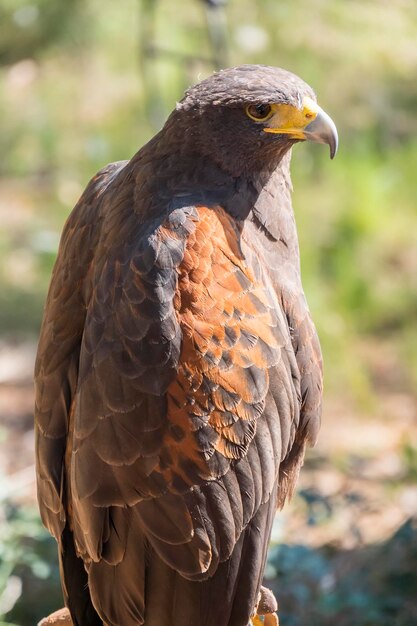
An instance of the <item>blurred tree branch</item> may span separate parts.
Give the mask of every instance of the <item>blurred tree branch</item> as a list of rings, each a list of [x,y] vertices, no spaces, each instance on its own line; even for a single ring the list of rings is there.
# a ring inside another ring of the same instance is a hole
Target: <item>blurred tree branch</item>
[[[203,0],[206,14],[206,25],[210,46],[211,56],[200,55],[196,53],[188,53],[177,49],[167,48],[157,42],[157,30],[156,25],[158,8],[161,0],[140,0],[140,23],[139,37],[141,69],[145,90],[145,108],[148,119],[154,129],[159,129],[165,118],[167,112],[164,107],[158,84],[156,80],[154,62],[159,59],[166,60],[185,68],[187,74],[191,76],[196,65],[207,66],[217,70],[228,66],[229,52],[227,21],[225,11],[227,0]]]

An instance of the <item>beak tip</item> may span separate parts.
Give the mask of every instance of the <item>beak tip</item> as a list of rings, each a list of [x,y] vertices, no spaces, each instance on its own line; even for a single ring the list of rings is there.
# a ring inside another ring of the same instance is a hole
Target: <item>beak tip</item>
[[[337,131],[333,134],[331,142],[330,140],[329,142],[330,154],[330,159],[333,160],[337,153],[338,149],[338,140]]]

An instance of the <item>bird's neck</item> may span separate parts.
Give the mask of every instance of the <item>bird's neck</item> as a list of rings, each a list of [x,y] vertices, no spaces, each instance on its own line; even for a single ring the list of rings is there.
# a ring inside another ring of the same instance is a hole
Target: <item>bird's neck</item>
[[[152,205],[162,207],[166,210],[192,204],[204,204],[208,206],[222,205],[237,221],[245,220],[255,210],[272,207],[278,192],[287,191],[291,186],[289,170],[291,151],[287,148],[283,154],[262,162],[244,170],[218,163],[209,155],[204,155],[197,148],[194,152],[190,145],[186,150],[181,142],[170,142],[170,150],[164,150],[165,138],[157,135],[138,152],[131,162],[136,174],[137,184],[146,192],[146,196],[153,199]],[[176,150],[172,150],[173,145],[179,146]]]
[[[161,217],[174,209],[194,205],[202,205],[213,207],[220,205],[236,220],[240,233],[252,232],[251,241],[255,241],[259,250],[268,255],[280,266],[279,257],[299,268],[299,256],[295,222],[291,203],[290,152],[285,155],[274,169],[260,169],[250,175],[234,175],[199,153],[165,152],[155,145],[156,137],[145,147],[130,162],[127,175],[131,178],[134,186],[134,196],[139,201],[132,203],[138,219],[141,223]]]

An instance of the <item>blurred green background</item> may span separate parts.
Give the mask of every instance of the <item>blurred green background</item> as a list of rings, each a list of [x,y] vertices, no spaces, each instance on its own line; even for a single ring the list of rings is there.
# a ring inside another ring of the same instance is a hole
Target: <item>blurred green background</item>
[[[277,65],[295,72],[315,88],[321,105],[335,120],[340,133],[340,151],[332,163],[325,149],[308,145],[295,146],[293,157],[294,204],[300,240],[304,286],[321,338],[325,358],[326,394],[322,434],[317,448],[309,453],[296,497],[275,522],[267,578],[278,594],[282,626],[370,625],[411,626],[417,623],[417,424],[415,387],[417,380],[417,8],[415,0],[230,0],[224,7],[210,10],[202,0],[126,0],[120,4],[93,0],[0,0],[0,499],[0,621],[27,626],[61,605],[54,544],[41,528],[36,510],[33,476],[32,392],[31,372],[44,299],[64,220],[91,176],[107,162],[131,157],[153,134],[187,86],[211,73],[216,65],[254,63]]]

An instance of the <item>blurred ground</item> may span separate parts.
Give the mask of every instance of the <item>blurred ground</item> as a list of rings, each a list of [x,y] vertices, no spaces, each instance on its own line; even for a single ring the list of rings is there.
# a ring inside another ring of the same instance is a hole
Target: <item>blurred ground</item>
[[[316,146],[296,146],[293,161],[294,203],[300,238],[305,289],[321,338],[325,357],[326,387],[323,426],[318,446],[309,453],[294,500],[276,519],[267,574],[279,597],[282,626],[412,626],[417,623],[417,361],[416,130],[417,14],[413,0],[292,1],[242,0],[227,7],[230,64],[257,62],[280,65],[296,72],[316,88],[320,102],[338,123],[342,146],[334,163]],[[180,5],[161,0],[156,14],[155,39],[160,47],[191,55],[191,61],[140,53],[144,31],[149,32],[154,2],[129,0],[121,6],[92,0],[51,3],[46,0],[0,0],[0,111],[2,118],[0,178],[0,624],[33,625],[38,618],[61,605],[54,544],[40,526],[33,483],[32,371],[42,307],[63,223],[89,178],[106,162],[130,157],[154,132],[153,127],[172,107],[185,87],[213,69],[201,59],[213,56],[202,1],[186,0]]]

